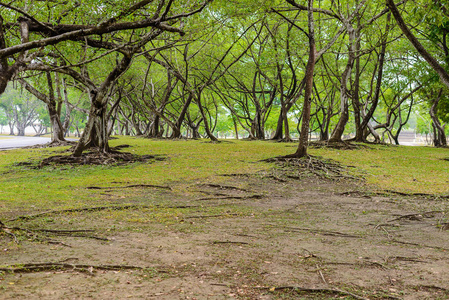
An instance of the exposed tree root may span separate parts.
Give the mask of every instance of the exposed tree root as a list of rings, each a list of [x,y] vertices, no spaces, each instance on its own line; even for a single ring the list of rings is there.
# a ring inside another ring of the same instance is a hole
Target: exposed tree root
[[[350,238],[362,238],[361,236],[343,233],[335,231],[331,231],[314,229],[307,228],[287,227],[282,227],[286,230],[291,232],[300,231],[306,231],[314,234],[318,234],[322,235],[339,237]]]
[[[443,292],[445,295],[449,295],[449,289],[433,285],[420,285],[416,287],[416,288],[420,290],[435,290]]]
[[[289,138],[285,138],[285,137],[281,139],[276,139],[275,142],[282,143],[298,143],[298,140],[296,140]]]
[[[85,188],[88,189],[99,190],[104,189],[111,190],[115,189],[134,188],[156,188],[163,189],[172,190],[172,188],[168,186],[164,186],[145,184],[136,184],[134,185],[121,186],[109,187],[104,187],[90,186]]]
[[[233,190],[245,192],[249,192],[248,190],[232,186],[216,184],[198,184],[197,186],[207,187],[216,188],[223,190]]]
[[[435,214],[441,213],[445,213],[445,211],[431,211],[427,212],[421,213],[416,213],[412,214],[402,215],[398,217],[388,221],[386,222],[392,222],[405,219],[415,221],[420,221],[424,219],[422,218],[430,218],[434,217]]]
[[[396,195],[414,197],[436,198],[436,199],[440,198],[441,199],[449,199],[449,195],[439,195],[423,193],[409,193],[390,190],[386,190],[383,192],[370,192],[354,191],[350,191],[339,193],[339,195],[356,196],[370,198],[373,196],[382,196],[387,197],[392,195],[392,194]]]
[[[369,298],[363,297],[347,291],[336,288],[309,288],[297,286],[282,286],[278,287],[274,287],[270,288],[268,287],[262,288],[258,288],[268,290],[271,292],[278,291],[283,291],[287,290],[295,292],[314,293],[336,294],[337,295],[350,296],[356,299],[369,300]]]
[[[226,214],[209,215],[205,215],[187,216],[183,218],[186,219],[200,219],[213,218],[217,218],[229,216],[244,216],[238,213],[234,213],[230,214],[228,213],[224,213]]]
[[[17,273],[27,273],[47,271],[51,271],[66,270],[82,272],[91,273],[91,274],[96,270],[112,271],[127,270],[143,270],[146,268],[137,266],[123,265],[98,265],[80,264],[58,263],[53,263],[38,263],[22,264],[12,265],[5,267],[0,268],[0,271],[6,272]]]
[[[250,244],[246,242],[230,241],[213,241],[212,244],[233,244],[244,245],[248,245]]]
[[[40,168],[45,166],[54,165],[120,165],[132,163],[137,162],[145,162],[160,161],[166,159],[160,156],[144,155],[141,156],[126,152],[120,152],[116,150],[112,150],[108,153],[101,152],[97,149],[91,149],[91,151],[84,152],[80,157],[76,157],[72,155],[58,155],[49,157],[40,162],[38,166]],[[124,145],[115,148],[121,149]]]
[[[387,263],[393,263],[397,261],[404,261],[418,263],[427,263],[428,261],[421,260],[413,257],[412,257],[394,256],[393,257],[389,257],[385,259]]]
[[[360,144],[355,144],[351,143],[348,141],[337,142],[319,141],[314,141],[309,143],[309,147],[314,148],[328,148],[342,150],[353,150],[364,149],[369,148],[369,146]]]
[[[228,195],[229,194],[221,193],[213,192],[201,190],[197,190],[194,192],[199,192],[203,194],[210,195],[217,197],[227,197]],[[212,199],[214,198],[209,198]]]
[[[440,250],[449,251],[449,248],[440,247],[436,246],[433,246],[416,243],[404,241],[399,240],[395,239],[390,239],[390,242],[399,243],[397,244],[411,245],[425,248],[434,249]]]
[[[86,233],[94,231],[90,230],[63,230],[41,229],[30,229],[18,227],[8,227],[2,223],[1,229],[7,234],[11,236],[14,240],[14,242],[18,244],[19,242],[16,235],[12,232],[18,231],[19,232],[25,232],[27,236],[31,237],[35,240],[41,241],[54,244],[60,244],[66,246],[70,246],[64,243],[59,241],[53,240],[46,236],[42,237],[37,233],[46,234],[61,236],[77,237],[94,239],[104,241],[109,241],[109,239],[86,234]]]
[[[285,156],[281,157],[272,158],[264,160],[266,162],[274,162],[287,171],[284,175],[286,178],[300,179],[302,174],[307,173],[311,173],[319,178],[335,180],[346,179],[357,180],[361,179],[353,176],[349,175],[347,170],[348,166],[343,166],[335,161],[322,159],[321,157],[317,157],[311,156],[300,158],[290,158]]]
[[[155,207],[172,208],[177,208],[181,209],[186,208],[199,207],[197,206],[182,205],[178,206],[171,206],[149,205],[127,205],[123,206],[109,206],[89,207],[60,210],[53,210],[42,212],[37,214],[20,216],[7,221],[11,222],[19,220],[28,220],[55,214],[60,214],[78,212],[89,212],[107,210],[121,210],[132,209],[151,208]]]
[[[390,190],[385,190],[385,193],[395,194],[403,196],[418,196],[429,197],[433,197],[449,199],[449,195],[439,195],[423,193],[409,193],[396,191]],[[384,194],[382,195],[386,195],[388,194]],[[381,194],[383,193],[378,193]]]
[[[206,197],[198,199],[196,199],[196,201],[200,201],[215,200],[223,200],[234,199],[238,200],[255,199],[262,199],[263,197],[262,195],[254,194],[256,195],[244,196],[225,196],[219,197],[221,196],[215,197]]]
[[[251,174],[243,173],[232,173],[228,174],[218,174],[218,176],[231,177],[249,177],[253,176]]]

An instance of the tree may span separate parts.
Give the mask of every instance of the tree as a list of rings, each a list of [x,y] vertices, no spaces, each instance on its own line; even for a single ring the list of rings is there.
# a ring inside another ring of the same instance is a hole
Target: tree
[[[34,123],[39,119],[39,109],[41,105],[40,101],[36,99],[30,94],[28,92],[19,90],[12,87],[8,87],[6,91],[0,98],[0,105],[3,109],[9,121],[10,129],[10,134],[13,135],[14,133],[14,127],[16,127],[18,136],[25,136],[25,129],[30,126]]]
[[[106,110],[110,91],[119,77],[129,68],[136,53],[141,52],[146,44],[166,32],[174,32],[184,34],[183,29],[171,26],[178,21],[201,11],[208,2],[197,5],[188,4],[175,6],[173,0],[166,3],[162,0],[156,2],[145,0],[132,5],[128,3],[110,9],[109,14],[117,13],[114,17],[104,20],[105,15],[94,15],[87,25],[67,25],[42,23],[19,8],[12,8],[24,15],[20,32],[22,39],[22,43],[18,45],[0,49],[0,58],[14,57],[16,61],[12,66],[4,65],[5,74],[17,73],[26,69],[30,69],[49,72],[54,70],[71,76],[89,90],[91,105],[88,121],[84,133],[74,151],[74,156],[80,156],[86,147],[94,146],[99,148],[102,153],[109,153],[109,147],[107,141],[107,115]],[[42,50],[36,50],[32,63],[25,61],[23,57],[31,57],[29,50],[56,44],[66,41],[80,41],[84,43],[84,53],[90,49],[107,49],[106,53],[119,52],[122,58],[117,58],[117,62],[114,68],[110,69],[108,74],[99,85],[94,83],[84,71],[88,62],[82,60],[75,66],[71,66],[70,62],[66,62],[67,66],[60,68],[48,59],[48,54],[42,59]],[[29,42],[29,32],[50,36]],[[101,39],[90,38],[93,35],[101,35]],[[4,81],[9,80],[13,77],[8,75],[3,78]],[[74,69],[81,65],[81,73]],[[40,63],[35,62],[39,53]],[[107,33],[116,33],[113,37]],[[150,32],[144,29],[150,27]],[[19,54],[15,58],[14,54]],[[119,41],[118,45],[115,41]]]
[[[438,75],[441,81],[445,85],[449,88],[449,74],[446,70],[429,52],[419,41],[416,37],[411,31],[406,24],[393,0],[386,0],[386,4],[391,11],[398,25],[404,34],[413,46],[419,53],[428,63],[432,68]],[[428,3],[429,7],[436,7],[446,18],[449,17],[449,14],[447,10],[440,6],[439,2],[434,3]],[[442,46],[446,49],[445,54],[447,57],[447,46],[446,44]]]
[[[51,126],[52,132],[51,139],[51,143],[55,144],[59,144],[65,142],[64,135],[64,129],[63,125],[61,121],[61,113],[63,100],[60,91],[61,85],[57,72],[56,75],[56,96],[55,93],[54,81],[50,72],[45,72],[48,90],[47,94],[39,91],[24,79],[19,79],[19,81],[26,90],[32,94],[38,99],[45,103],[47,108]]]
[[[49,46],[68,41],[73,41],[85,43],[92,47],[107,48],[113,46],[101,40],[89,38],[93,36],[105,36],[112,33],[129,30],[136,30],[144,28],[151,28],[162,31],[175,32],[183,34],[183,30],[171,25],[175,21],[189,16],[202,10],[207,2],[198,8],[188,12],[183,12],[168,15],[175,1],[171,0],[167,3],[161,0],[156,3],[151,0],[145,0],[134,3],[128,0],[117,5],[111,2],[104,2],[101,9],[89,9],[91,5],[82,6],[78,1],[66,1],[54,6],[49,6],[36,4],[28,5],[28,1],[14,1],[15,5],[0,3],[4,10],[0,19],[0,94],[4,92],[9,81],[20,72],[27,69],[27,65],[39,56],[46,55],[44,50]],[[70,24],[60,23],[64,20],[71,21]],[[34,33],[33,37],[30,41],[30,33]],[[147,13],[153,10],[150,18]],[[38,19],[47,20],[45,22]]]
[[[315,66],[317,53],[315,41],[315,26],[313,14],[313,0],[308,0],[307,13],[308,11],[308,32],[307,36],[309,40],[309,51],[308,62],[306,68],[306,73],[304,79],[305,82],[304,99],[302,118],[302,123],[298,147],[296,152],[292,155],[288,155],[285,157],[292,157],[299,158],[307,156],[307,152],[309,135],[309,130],[310,114],[312,97],[313,87],[313,82],[314,68]]]

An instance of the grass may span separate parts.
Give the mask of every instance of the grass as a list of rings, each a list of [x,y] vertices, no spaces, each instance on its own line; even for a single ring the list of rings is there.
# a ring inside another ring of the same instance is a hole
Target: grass
[[[296,145],[263,141],[226,141],[217,145],[203,140],[197,141],[176,140],[178,141],[152,140],[130,137],[121,137],[111,141],[111,146],[127,144],[132,146],[124,150],[137,154],[161,155],[165,157],[165,161],[157,161],[150,164],[138,163],[125,166],[108,166],[48,167],[41,169],[34,169],[24,166],[14,166],[19,162],[36,161],[51,155],[60,154],[62,148],[48,149],[21,149],[0,152],[0,214],[17,211],[25,212],[38,210],[101,205],[105,204],[104,190],[87,190],[89,186],[111,187],[137,184],[170,185],[178,192],[189,194],[187,187],[198,182],[219,182],[222,178],[216,175],[234,173],[253,173],[270,168],[270,164],[259,162],[263,159],[288,154],[294,152]],[[311,149],[311,154],[333,159],[347,165],[356,166],[354,172],[365,177],[368,185],[377,190],[394,190],[404,192],[443,194],[449,194],[449,161],[443,159],[449,157],[449,150],[424,147],[371,146],[365,149],[355,150]],[[120,190],[114,190],[115,196],[125,202],[140,196],[131,189]]]
[[[416,193],[439,194],[449,194],[449,161],[444,159],[449,159],[449,149],[425,147],[391,146],[379,145],[365,149],[341,151],[343,150],[322,149],[310,151],[313,153],[336,160],[346,165],[351,165],[356,167],[358,171],[362,173],[366,179],[368,184],[379,190],[392,190],[401,192]]]

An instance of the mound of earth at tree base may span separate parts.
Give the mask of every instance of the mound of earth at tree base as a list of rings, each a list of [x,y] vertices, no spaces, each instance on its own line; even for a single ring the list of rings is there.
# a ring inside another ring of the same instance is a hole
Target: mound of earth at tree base
[[[342,150],[355,150],[360,149],[369,148],[369,146],[360,144],[355,144],[348,141],[337,142],[319,141],[314,141],[309,143],[309,147],[312,148],[328,148]]]
[[[146,155],[138,155],[127,152],[120,152],[116,150],[124,148],[124,145],[115,147],[115,148],[107,153],[102,152],[95,149],[83,152],[81,156],[77,157],[70,155],[59,155],[53,156],[46,158],[39,163],[38,167],[42,167],[52,165],[122,165],[137,162],[146,162],[164,160],[164,158],[160,156]]]

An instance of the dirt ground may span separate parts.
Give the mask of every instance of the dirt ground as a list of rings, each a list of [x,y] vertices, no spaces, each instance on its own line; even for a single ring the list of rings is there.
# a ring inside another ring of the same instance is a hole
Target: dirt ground
[[[449,210],[449,200],[440,198],[371,193],[362,182],[328,180],[311,175],[293,175],[280,169],[274,169],[268,173],[252,175],[230,174],[202,182],[174,183],[171,190],[148,186],[128,187],[125,198],[116,190],[98,191],[99,203],[118,207],[36,215],[31,218],[14,220],[19,212],[0,217],[9,228],[1,235],[0,276],[0,299],[332,299],[449,299],[449,236],[447,214]],[[68,230],[72,232],[44,232],[37,229]],[[13,227],[34,230],[25,231]]]

